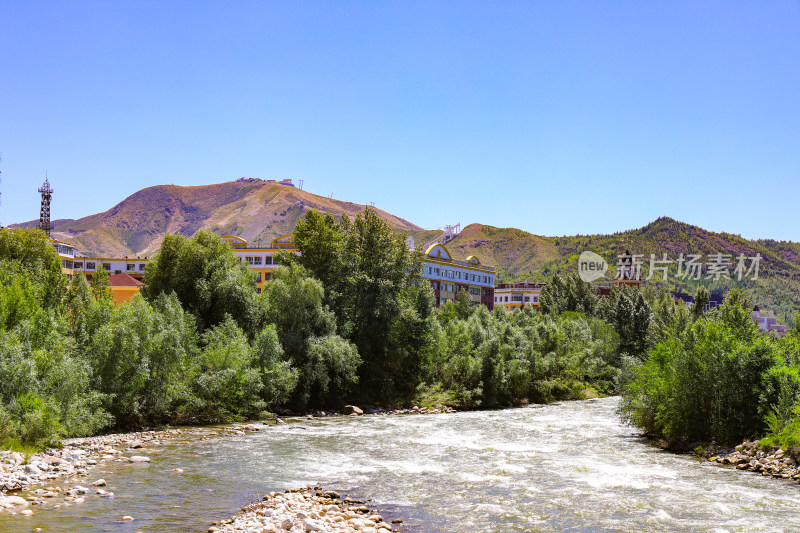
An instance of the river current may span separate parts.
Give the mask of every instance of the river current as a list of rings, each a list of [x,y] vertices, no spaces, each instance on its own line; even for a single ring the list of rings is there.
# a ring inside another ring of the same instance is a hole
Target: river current
[[[637,436],[637,431],[621,422],[616,414],[617,397],[502,410],[433,415],[350,417],[304,420],[258,432],[159,447],[149,464],[106,463],[93,471],[89,480],[104,477],[115,496],[111,498],[88,497],[83,504],[57,508],[33,507],[33,517],[0,515],[0,531],[58,531],[137,532],[206,531],[212,521],[224,519],[267,492],[318,484],[347,496],[367,500],[387,518],[401,517],[405,531],[458,533],[544,531],[688,531],[732,532],[800,531],[800,485],[711,465],[656,449]],[[132,522],[122,522],[123,514],[137,518]]]

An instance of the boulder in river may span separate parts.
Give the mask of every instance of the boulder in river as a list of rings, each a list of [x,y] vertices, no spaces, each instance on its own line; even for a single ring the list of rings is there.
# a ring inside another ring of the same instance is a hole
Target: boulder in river
[[[343,410],[344,415],[349,415],[354,414],[359,415],[363,414],[363,410],[356,406],[352,405],[346,405]]]

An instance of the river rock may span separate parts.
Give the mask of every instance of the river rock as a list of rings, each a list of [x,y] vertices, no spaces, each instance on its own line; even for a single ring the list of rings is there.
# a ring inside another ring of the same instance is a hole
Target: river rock
[[[7,507],[14,506],[27,506],[28,502],[21,497],[17,496],[7,496],[5,497],[0,497],[0,504]]]
[[[149,457],[143,456],[132,456],[128,458],[128,461],[132,463],[146,463],[151,461]]]
[[[310,518],[303,519],[303,522],[306,532],[313,531],[322,531],[322,524],[319,522]]]
[[[348,415],[354,414],[358,415],[362,415],[363,414],[363,410],[356,406],[352,405],[346,405],[343,410],[343,414]]]
[[[93,486],[101,487],[106,486],[106,482],[105,480],[101,478],[93,482],[92,483]]]

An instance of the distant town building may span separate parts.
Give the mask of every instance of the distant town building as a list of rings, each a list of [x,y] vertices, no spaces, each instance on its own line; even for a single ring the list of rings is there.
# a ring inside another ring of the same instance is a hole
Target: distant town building
[[[676,303],[682,303],[687,307],[692,307],[695,303],[694,297],[687,293],[677,290],[674,291],[670,291],[670,293]],[[724,296],[720,293],[710,293],[708,302],[704,305],[704,313],[720,307],[724,300]]]
[[[522,308],[526,306],[530,306],[539,307],[541,294],[542,290],[546,284],[538,282],[518,282],[514,283],[502,283],[498,284],[494,291],[494,306],[502,305],[509,309]]]
[[[256,275],[257,289],[259,293],[263,290],[265,284],[272,279],[274,269],[277,267],[274,257],[277,253],[284,250],[292,253],[299,254],[299,250],[296,247],[293,241],[293,235],[289,234],[277,238],[272,241],[270,247],[261,247],[249,245],[247,241],[239,237],[229,235],[221,237],[233,247],[235,255]]]
[[[50,243],[56,250],[62,264],[62,271],[71,281],[73,274],[73,270],[75,254],[75,247],[65,242],[50,239]]]
[[[111,276],[124,273],[137,280],[141,281],[144,276],[146,266],[149,260],[147,257],[143,258],[139,257],[134,258],[130,257],[114,258],[108,257],[79,255],[75,257],[73,264],[74,272],[82,272],[86,276],[87,280],[91,281],[94,275],[101,267]]]
[[[772,311],[762,310],[756,305],[751,313],[751,318],[759,329],[763,332],[768,332],[776,334],[779,337],[784,337],[787,333],[787,326],[778,323],[777,319]]]
[[[494,291],[495,273],[492,267],[482,266],[478,258],[474,256],[468,257],[466,261],[456,260],[443,244],[436,243],[430,246],[425,252],[420,262],[421,266],[421,277],[429,282],[434,291],[435,303],[437,307],[449,301],[454,301],[459,292],[464,291],[468,294],[472,305],[484,305],[492,311],[494,303]]]
[[[112,292],[112,300],[114,304],[119,305],[128,301],[134,297],[145,284],[125,272],[109,276],[108,282]]]

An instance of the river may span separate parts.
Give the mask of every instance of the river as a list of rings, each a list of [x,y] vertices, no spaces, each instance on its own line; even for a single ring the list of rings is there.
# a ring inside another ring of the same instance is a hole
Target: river
[[[636,436],[636,430],[622,423],[616,415],[617,397],[502,410],[430,415],[326,418],[300,421],[254,433],[159,447],[150,464],[105,463],[93,471],[89,480],[105,477],[114,498],[88,497],[83,504],[57,508],[33,507],[33,517],[0,515],[0,531],[67,531],[128,532],[205,531],[211,522],[229,517],[244,505],[267,492],[317,484],[355,498],[366,499],[387,518],[401,517],[405,531],[419,532],[614,531],[800,531],[800,488],[798,484],[700,463],[692,458],[657,450]],[[137,518],[132,522],[122,522],[123,514]]]

